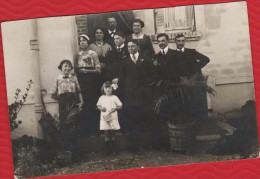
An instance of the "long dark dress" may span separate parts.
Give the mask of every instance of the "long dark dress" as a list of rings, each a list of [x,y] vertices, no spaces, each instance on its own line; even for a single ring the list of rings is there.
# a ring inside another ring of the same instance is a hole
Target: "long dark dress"
[[[97,110],[96,109],[96,104],[101,93],[100,89],[101,89],[100,63],[96,52],[91,50],[86,50],[88,51],[82,51],[79,53],[75,63],[77,75],[82,92],[84,103],[82,114],[80,118],[81,118],[81,132],[85,135],[98,135],[99,131],[99,115]],[[86,69],[87,70],[96,70],[96,72],[87,72],[83,71]]]

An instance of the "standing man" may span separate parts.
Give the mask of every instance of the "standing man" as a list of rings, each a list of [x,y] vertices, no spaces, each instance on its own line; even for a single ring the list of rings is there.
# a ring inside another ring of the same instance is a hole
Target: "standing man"
[[[121,68],[119,76],[119,90],[121,90],[124,109],[124,114],[127,121],[129,133],[129,139],[130,149],[134,152],[140,151],[141,147],[140,142],[141,136],[141,132],[143,129],[144,125],[150,125],[145,120],[145,114],[144,112],[147,105],[147,99],[149,95],[149,84],[151,81],[152,73],[153,75],[152,68],[152,64],[150,59],[146,59],[138,53],[139,48],[137,40],[130,40],[128,43],[128,51],[130,54],[123,62]]]
[[[164,80],[173,80],[177,81],[178,79],[177,73],[176,62],[175,55],[176,57],[176,51],[168,47],[169,38],[168,35],[164,33],[162,33],[157,35],[158,44],[160,48],[160,52],[159,53],[155,55],[155,59],[153,63],[156,66],[158,74],[158,78]]]
[[[155,55],[155,59],[154,64],[157,68],[157,71],[160,79],[166,80],[174,80],[178,83],[181,77],[189,78],[195,74],[197,73],[202,74],[201,69],[210,61],[208,57],[198,52],[194,49],[184,48],[186,40],[184,35],[182,34],[178,34],[175,38],[176,45],[177,49],[175,50],[169,48],[168,45],[169,38],[167,34],[163,33],[157,35],[157,38],[160,49],[159,53]]]
[[[197,73],[202,74],[202,73],[201,69],[210,61],[208,57],[198,52],[194,49],[185,48],[185,44],[186,40],[185,36],[183,34],[179,34],[175,37],[175,41],[177,49],[176,58],[178,65],[178,76],[181,77],[186,77],[190,78],[193,75]]]
[[[153,64],[156,68],[157,74],[157,79],[160,80],[172,80],[175,82],[179,82],[179,79],[177,75],[177,66],[175,56],[176,58],[176,51],[168,47],[169,39],[168,35],[164,33],[161,33],[157,35],[157,39],[160,50],[155,56],[154,59]],[[168,118],[168,113],[171,109],[166,108],[164,112],[160,113],[157,117],[157,115],[153,116],[156,117],[152,120],[150,124],[152,133],[151,134],[153,141],[153,145],[154,149],[164,150],[169,147],[169,139],[167,135],[163,131],[167,131],[166,122]],[[157,96],[156,92],[154,95]],[[160,118],[160,120],[156,119],[157,118]]]
[[[127,58],[129,54],[127,46],[125,43],[125,35],[123,32],[119,31],[116,31],[114,35],[114,40],[115,46],[113,46],[111,51],[108,53],[107,58],[105,62],[105,67],[103,70],[103,80],[106,81],[112,81],[117,84],[122,61]]]
[[[202,72],[201,70],[205,65],[209,63],[210,59],[206,56],[198,52],[194,49],[185,48],[185,44],[186,40],[185,36],[182,34],[178,34],[175,38],[176,48],[177,46],[177,52],[175,56],[178,77],[182,80],[189,80],[193,78],[200,77],[202,76]],[[202,89],[195,89],[193,97],[188,104],[183,107],[184,113],[188,113],[197,122],[207,118],[208,116],[207,105],[207,101],[206,90]]]
[[[113,47],[114,45],[115,47],[114,38],[114,34],[118,31],[119,31],[117,24],[117,21],[115,17],[113,16],[111,16],[107,18],[107,23],[108,29],[107,27],[105,38],[104,40]]]

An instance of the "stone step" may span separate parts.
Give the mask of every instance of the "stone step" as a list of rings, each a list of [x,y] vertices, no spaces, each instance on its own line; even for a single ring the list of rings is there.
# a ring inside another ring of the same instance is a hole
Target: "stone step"
[[[211,135],[202,135],[196,136],[196,140],[199,141],[216,140],[217,140],[221,138],[221,135],[217,134],[213,135],[215,134]]]

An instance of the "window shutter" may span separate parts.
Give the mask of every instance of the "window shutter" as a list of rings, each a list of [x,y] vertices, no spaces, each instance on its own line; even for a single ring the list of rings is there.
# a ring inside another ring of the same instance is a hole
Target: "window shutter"
[[[140,10],[133,10],[134,18],[140,18]]]
[[[155,17],[156,29],[157,27],[156,31],[157,33],[164,32],[165,27],[164,20],[164,13],[162,8],[158,9],[155,9]]]

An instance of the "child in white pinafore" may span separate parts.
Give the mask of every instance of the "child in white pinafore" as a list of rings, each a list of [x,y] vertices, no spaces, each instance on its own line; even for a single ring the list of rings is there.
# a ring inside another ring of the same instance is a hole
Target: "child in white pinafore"
[[[106,151],[106,155],[110,155],[112,151],[113,155],[117,155],[116,146],[115,136],[116,130],[120,130],[120,126],[118,121],[118,117],[117,110],[122,108],[122,104],[118,97],[112,94],[113,90],[113,86],[112,82],[108,81],[103,84],[103,85],[101,90],[103,95],[100,97],[97,103],[97,108],[101,111],[100,118],[100,130],[104,130],[105,135]]]

